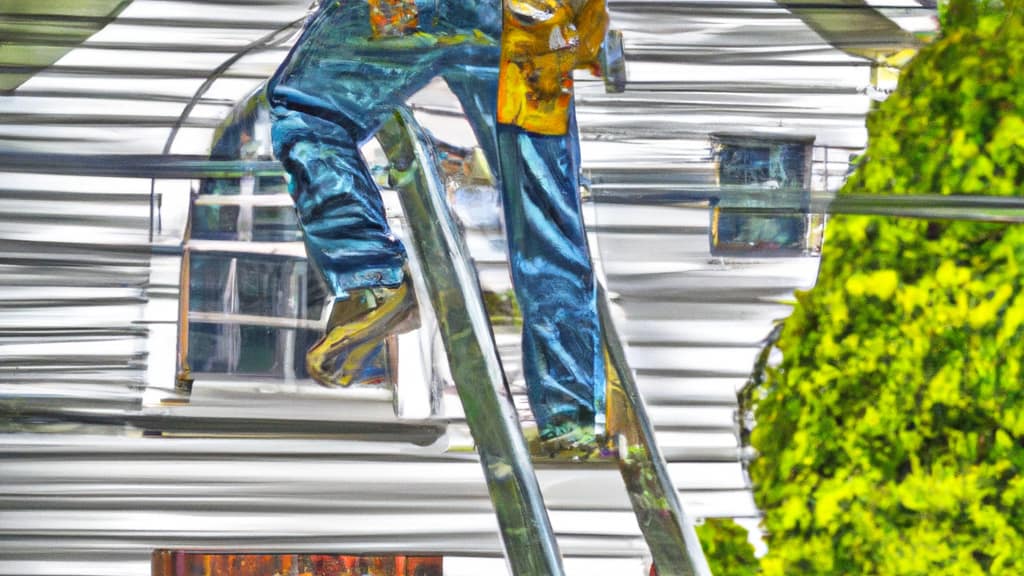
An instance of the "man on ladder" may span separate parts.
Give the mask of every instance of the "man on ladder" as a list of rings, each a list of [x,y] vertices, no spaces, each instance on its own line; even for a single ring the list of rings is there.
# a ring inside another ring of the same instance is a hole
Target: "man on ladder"
[[[596,286],[584,229],[579,196],[579,148],[573,108],[572,70],[594,66],[609,21],[603,0],[324,0],[311,16],[299,41],[267,86],[274,117],[273,150],[291,176],[290,188],[302,225],[309,255],[335,296],[326,334],[306,355],[310,373],[323,385],[348,385],[381,336],[400,330],[416,312],[402,245],[389,231],[380,194],[359,149],[406,99],[440,74],[458,97],[491,166],[499,169],[514,288],[523,314],[523,358],[528,394],[541,438],[567,446],[591,444],[604,426],[605,375],[596,302]]]

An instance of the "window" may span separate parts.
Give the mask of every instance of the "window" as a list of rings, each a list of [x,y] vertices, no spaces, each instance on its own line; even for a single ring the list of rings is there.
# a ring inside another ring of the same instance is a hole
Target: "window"
[[[712,255],[719,256],[799,256],[808,252],[810,163],[813,138],[764,137],[715,135],[713,141],[720,193],[713,205],[710,242]]]

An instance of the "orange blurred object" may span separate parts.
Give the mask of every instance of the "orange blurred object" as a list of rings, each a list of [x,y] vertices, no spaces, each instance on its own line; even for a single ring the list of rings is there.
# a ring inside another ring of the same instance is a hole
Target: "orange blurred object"
[[[416,31],[418,27],[418,11],[414,0],[369,0],[370,18],[373,38],[379,38],[403,36],[410,34]]]
[[[371,556],[316,554],[239,554],[194,552],[167,550],[157,550],[152,555],[152,576],[443,576],[443,557],[398,556]]]

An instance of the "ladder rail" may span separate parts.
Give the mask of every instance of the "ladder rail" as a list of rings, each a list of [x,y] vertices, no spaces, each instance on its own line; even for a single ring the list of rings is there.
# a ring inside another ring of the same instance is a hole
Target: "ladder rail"
[[[377,137],[392,165],[392,177],[410,229],[412,245],[424,266],[422,278],[438,323],[456,387],[464,408],[467,423],[473,435],[488,488],[496,513],[508,563],[514,576],[564,576],[562,560],[533,466],[512,405],[504,394],[507,385],[482,299],[477,277],[462,236],[448,208],[431,143],[408,110],[400,108],[394,117],[379,130]]]
[[[692,522],[686,515],[668,471],[666,462],[657,444],[654,431],[633,374],[628,365],[623,344],[614,326],[610,306],[604,285],[598,282],[598,305],[603,337],[609,366],[608,425],[609,435],[615,437],[618,450],[618,465],[639,525],[653,557],[659,576],[711,576],[711,572]]]

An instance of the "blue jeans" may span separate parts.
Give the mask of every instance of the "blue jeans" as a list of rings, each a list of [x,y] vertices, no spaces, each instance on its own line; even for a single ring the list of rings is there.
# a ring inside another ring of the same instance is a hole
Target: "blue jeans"
[[[574,125],[565,136],[538,136],[512,126],[495,126],[501,16],[501,0],[429,0],[421,4],[418,35],[372,39],[367,2],[350,0],[341,3],[330,1],[311,17],[298,43],[267,86],[274,117],[273,150],[291,176],[291,190],[304,232],[308,253],[339,300],[355,289],[399,285],[406,252],[388,227],[380,194],[358,149],[403,102],[437,76],[442,76],[457,96],[492,167],[500,171],[513,282],[523,314],[524,370],[532,409],[540,429],[569,420],[587,424],[604,411],[604,373],[596,306],[596,292],[578,196],[579,153]]]

